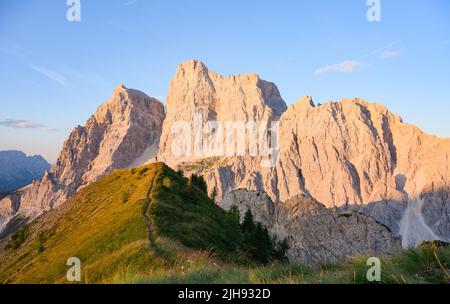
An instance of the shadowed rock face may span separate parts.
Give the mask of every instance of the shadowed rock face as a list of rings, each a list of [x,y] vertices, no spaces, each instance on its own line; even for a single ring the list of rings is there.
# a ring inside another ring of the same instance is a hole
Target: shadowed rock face
[[[286,201],[273,203],[269,196],[263,192],[255,192],[239,189],[227,193],[219,205],[228,211],[233,206],[237,206],[242,218],[247,210],[251,210],[256,220],[267,226],[270,233],[280,239],[287,239],[289,245],[288,256],[292,261],[298,261],[314,267],[321,263],[342,261],[350,256],[363,255],[388,256],[401,249],[400,238],[394,236],[388,228],[366,215],[353,211],[341,212],[336,209],[329,209],[315,200],[309,199],[302,195],[298,195]]]
[[[15,216],[33,219],[45,210],[58,206],[82,187],[114,170],[128,167],[150,147],[158,144],[165,115],[163,105],[157,100],[148,96],[141,92],[126,88],[120,84],[115,90],[110,100],[99,107],[94,115],[89,118],[84,127],[78,126],[73,130],[65,143],[55,166],[41,178],[25,189],[0,201],[0,230],[5,227],[8,221]]]

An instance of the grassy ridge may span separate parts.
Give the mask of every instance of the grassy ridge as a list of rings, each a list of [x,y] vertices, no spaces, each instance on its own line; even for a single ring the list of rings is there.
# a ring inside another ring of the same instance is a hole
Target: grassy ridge
[[[145,173],[140,174],[134,170],[124,170],[118,171],[83,189],[72,199],[60,207],[49,212],[24,228],[29,231],[28,235],[16,249],[3,249],[3,254],[0,258],[0,282],[18,282],[41,283],[66,282],[66,262],[69,257],[78,257],[82,262],[83,282],[98,282],[106,278],[113,276],[117,269],[123,267],[139,270],[151,265],[151,259],[147,258],[150,253],[145,250],[144,242],[146,235],[146,227],[141,212],[150,182],[162,165],[149,167]],[[122,195],[129,192],[128,200],[124,200]]]
[[[82,264],[82,278],[84,283],[110,281],[121,273],[145,273],[160,269],[169,269],[175,264],[179,264],[180,257],[176,249],[167,254],[169,248],[182,248],[182,259],[190,249],[195,257],[195,250],[203,250],[216,256],[219,264],[223,260],[245,263],[251,260],[245,249],[245,243],[240,231],[238,217],[232,217],[212,201],[207,194],[194,184],[162,163],[158,163],[130,170],[120,170],[109,175],[81,190],[71,199],[61,206],[48,212],[15,233],[7,243],[0,247],[0,283],[66,283],[67,259],[71,257],[78,257]],[[148,234],[149,230],[143,213],[146,203],[150,204],[147,214],[151,219],[156,241],[155,248],[149,249]]]
[[[201,189],[189,185],[189,181],[163,164],[159,163],[130,170],[120,170],[109,175],[81,190],[68,202],[57,208],[48,212],[20,230],[8,241],[0,244],[0,283],[67,283],[66,273],[69,268],[66,264],[68,257],[78,257],[81,261],[82,283],[330,283],[364,283],[367,269],[365,257],[353,258],[346,263],[323,266],[315,270],[296,264],[270,263],[264,267],[251,262],[246,252],[242,250],[244,240],[235,219],[214,204]],[[407,251],[390,260],[382,260],[382,281],[388,283],[447,282],[450,265],[450,248],[442,248],[432,244],[417,250]],[[153,223],[155,236],[155,245],[149,249],[148,228],[142,212],[146,203],[150,204],[147,214]]]
[[[187,180],[177,173],[164,166],[160,175],[156,177],[152,194],[152,204],[150,208],[150,215],[155,226],[155,231],[157,235],[163,235],[174,240],[178,240],[184,245],[195,249],[210,248],[215,250],[221,253],[225,253],[230,247],[228,243],[229,239],[224,228],[226,225],[225,211],[213,203],[205,193],[196,187],[189,187]]]
[[[237,210],[226,212],[215,204],[207,194],[206,184],[203,179],[194,175],[187,179],[180,174],[165,166],[155,180],[151,197],[150,214],[156,235],[163,236],[179,241],[187,247],[195,249],[209,249],[226,261],[247,264],[254,262],[265,263],[271,260],[282,260],[286,251],[278,242],[271,240],[267,231],[261,225],[257,226],[251,216],[247,224],[252,227],[247,229],[239,224],[239,215]]]

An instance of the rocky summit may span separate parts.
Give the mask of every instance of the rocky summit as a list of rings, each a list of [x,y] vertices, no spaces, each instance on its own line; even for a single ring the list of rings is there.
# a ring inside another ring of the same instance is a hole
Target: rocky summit
[[[395,248],[394,237],[401,236],[403,247],[415,246],[424,241],[437,239],[450,241],[450,140],[429,135],[403,121],[400,116],[391,113],[386,107],[357,98],[316,105],[308,95],[287,108],[275,84],[261,79],[255,74],[224,76],[211,71],[200,61],[191,60],[179,66],[170,84],[166,114],[162,103],[138,91],[119,86],[109,101],[101,106],[83,127],[79,126],[74,129],[65,143],[57,163],[43,178],[35,182],[31,186],[0,201],[0,229],[16,218],[34,218],[46,210],[59,205],[87,184],[116,169],[136,166],[157,160],[184,171],[186,175],[194,173],[204,176],[208,186],[208,191],[216,193],[216,201],[221,201],[231,191],[242,188],[253,191],[264,191],[272,202],[283,202],[280,218],[270,212],[267,224],[275,226],[276,221],[283,221],[283,233],[294,239],[290,255],[313,262],[323,257],[339,257],[366,249],[381,250],[383,246]],[[220,135],[217,125],[226,125],[230,121],[245,124],[245,129],[239,135],[246,139],[243,154],[205,153],[205,143],[213,142],[217,147],[226,146],[228,138]],[[250,153],[254,134],[248,123],[270,126],[278,121],[277,129],[269,131],[259,139],[271,138],[270,143],[277,148],[269,153],[275,160],[271,166],[262,165],[266,155]],[[310,241],[310,234],[300,234],[301,229],[311,229],[323,222],[335,222],[331,232],[316,231],[328,242],[326,247],[335,248],[329,256]],[[191,141],[179,143],[176,132],[187,129]],[[350,237],[357,239],[357,245],[350,247],[343,242]],[[362,240],[365,229],[374,235],[369,239]],[[174,154],[182,145],[186,153]],[[304,252],[304,248],[312,248],[310,253]],[[271,137],[275,132],[277,136],[276,141]],[[341,212],[352,216],[340,216]],[[202,140],[196,141],[196,134]]]
[[[57,162],[45,176],[39,180],[33,182],[30,186],[11,195],[0,201],[0,230],[6,228],[8,222],[16,218],[34,218],[44,211],[60,205],[81,188],[116,169],[139,165],[149,161],[156,155],[163,121],[165,117],[164,107],[159,101],[136,90],[128,89],[120,84],[114,91],[112,97],[98,108],[94,115],[89,118],[84,126],[78,126],[71,132],[69,137],[65,142]]]
[[[223,137],[219,137],[219,131],[210,128],[207,122],[214,122],[221,123],[225,129],[227,123],[244,124],[250,122],[255,122],[259,125],[268,125],[273,121],[277,121],[282,113],[286,110],[286,106],[275,84],[262,80],[255,74],[249,74],[225,77],[217,73],[208,70],[204,64],[194,59],[180,65],[170,85],[169,94],[167,98],[167,116],[164,122],[159,151],[160,159],[165,161],[169,166],[175,166],[183,162],[194,162],[210,156],[226,154],[226,135],[220,133]],[[222,153],[213,151],[205,152],[204,147],[197,147],[194,133],[190,134],[186,149],[179,155],[175,155],[172,147],[179,144],[174,140],[177,134],[174,129],[176,123],[187,123],[193,133],[194,128],[200,132],[200,145],[208,138],[213,143],[219,140],[218,146],[223,147]],[[249,148],[247,140],[245,149],[248,153]],[[249,138],[248,130],[246,130],[245,138]]]

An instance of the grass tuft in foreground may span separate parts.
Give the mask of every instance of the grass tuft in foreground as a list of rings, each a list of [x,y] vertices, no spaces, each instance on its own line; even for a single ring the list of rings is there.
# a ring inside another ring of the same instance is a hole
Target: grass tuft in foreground
[[[175,283],[186,283],[203,284],[214,283],[271,284],[367,284],[366,273],[368,269],[366,265],[367,257],[354,257],[343,263],[325,264],[316,269],[311,269],[303,265],[295,263],[275,263],[257,266],[246,266],[229,263],[221,263],[206,253],[201,254],[195,251],[190,253],[197,258],[188,259],[189,263],[176,263],[174,267],[162,269],[146,274],[131,274],[115,277],[114,283],[142,283],[146,284]],[[448,273],[450,269],[450,247],[438,248],[431,244],[426,244],[417,249],[404,251],[391,259],[382,259],[381,269],[382,281],[374,284],[414,284],[429,283],[446,284],[450,283],[450,277]],[[430,260],[430,251],[435,258]]]

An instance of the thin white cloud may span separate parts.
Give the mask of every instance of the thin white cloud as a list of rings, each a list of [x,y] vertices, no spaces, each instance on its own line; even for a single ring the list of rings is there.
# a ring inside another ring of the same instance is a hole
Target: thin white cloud
[[[131,0],[129,1],[128,1],[122,4],[124,5],[121,6],[125,7],[133,5],[139,2],[139,0]]]
[[[352,72],[356,69],[362,66],[361,62],[357,60],[347,60],[343,62],[322,67],[318,68],[315,72],[316,75],[320,75],[325,74],[331,72],[336,72],[347,73]]]
[[[1,121],[0,120],[0,125],[3,126],[14,128],[18,128],[22,129],[29,128],[38,128],[43,126],[38,124],[32,123],[33,122],[26,120],[10,119],[6,119]]]
[[[52,128],[48,127],[42,127],[38,129],[45,132],[50,132],[59,131],[59,129]]]
[[[41,131],[48,132],[57,131],[58,129],[51,128],[41,124],[34,123],[28,120],[18,119],[6,119],[0,121],[0,126],[7,127],[15,129],[37,129]]]
[[[38,72],[51,80],[55,81],[56,82],[64,87],[68,87],[68,83],[64,75],[61,74],[53,70],[44,67],[33,65],[35,64],[30,64],[29,67],[34,70]]]
[[[385,50],[381,55],[380,57],[383,59],[386,59],[398,57],[401,55],[400,52],[391,50]]]
[[[391,49],[396,45],[404,41],[409,39],[409,35],[408,37],[405,37],[392,42],[380,48],[373,50],[362,56],[361,56],[355,60],[360,60],[365,59],[374,55],[378,54],[383,51],[387,49]]]
[[[375,49],[355,59],[351,59],[340,63],[320,67],[315,71],[315,75],[320,75],[331,72],[335,72],[348,73],[353,71],[364,66],[368,66],[372,65],[364,61],[366,59],[375,55],[380,54],[379,56],[383,59],[391,58],[400,56],[400,53],[390,50],[396,45],[410,38],[408,37],[404,37],[388,44],[380,48]]]

